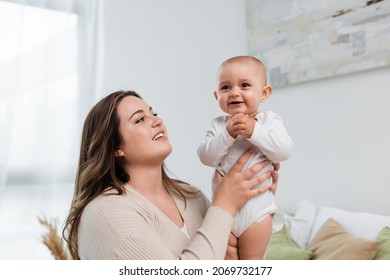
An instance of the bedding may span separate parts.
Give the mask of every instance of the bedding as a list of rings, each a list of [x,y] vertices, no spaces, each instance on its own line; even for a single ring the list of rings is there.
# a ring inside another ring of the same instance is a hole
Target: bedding
[[[380,243],[379,249],[377,253],[374,258],[376,260],[390,260],[390,227],[385,227],[387,228],[382,229],[377,238],[377,239]]]
[[[295,215],[285,214],[285,224],[282,231],[274,233],[271,238],[271,241],[266,255],[266,259],[306,259],[317,260],[315,259],[348,260],[362,259],[371,260],[390,260],[390,216],[380,215],[372,213],[355,212],[333,207],[320,207],[318,210],[312,202],[306,200],[301,202],[298,206]]]
[[[359,237],[364,238],[371,240],[375,240],[380,232],[384,227],[389,226],[390,228],[390,216],[386,216],[377,214],[361,212],[354,212],[332,207],[321,207],[319,212],[315,220],[310,236],[310,240],[312,240],[317,232],[324,222],[330,218],[332,218],[339,222],[344,229],[348,232]]]
[[[286,227],[291,237],[291,239],[299,248],[304,249],[307,247],[312,227],[313,227],[316,216],[316,207],[311,201],[305,200],[300,202],[298,206],[294,216],[285,214],[285,221]]]
[[[278,260],[282,259],[287,260],[306,260],[310,259],[312,255],[312,251],[302,249],[296,246],[291,239],[286,226],[284,226],[281,230],[273,234],[270,241],[270,244],[267,250],[265,259],[270,260]]]
[[[313,254],[311,259],[332,260],[368,260],[373,259],[379,248],[379,242],[366,239],[355,236],[345,231],[342,227],[336,220],[329,218],[320,228],[313,239],[308,246],[308,250],[312,252]]]

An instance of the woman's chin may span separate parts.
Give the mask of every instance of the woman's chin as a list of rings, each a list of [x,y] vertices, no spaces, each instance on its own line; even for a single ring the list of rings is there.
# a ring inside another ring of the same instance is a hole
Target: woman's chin
[[[173,149],[171,145],[170,144],[170,148],[168,149],[167,149],[165,158],[166,158],[171,154]]]
[[[165,145],[167,146],[163,148],[165,149],[161,151],[161,156],[162,160],[165,160],[171,153],[173,149],[171,144],[169,142],[168,145]]]

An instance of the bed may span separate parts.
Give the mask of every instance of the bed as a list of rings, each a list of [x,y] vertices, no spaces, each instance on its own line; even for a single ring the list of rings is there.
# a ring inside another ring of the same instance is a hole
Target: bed
[[[354,212],[332,207],[321,207],[317,208],[312,202],[306,200],[299,203],[296,211],[293,215],[284,213],[285,219],[284,227],[280,231],[273,233],[266,255],[266,259],[273,260],[390,260],[390,216],[379,215],[374,213]]]

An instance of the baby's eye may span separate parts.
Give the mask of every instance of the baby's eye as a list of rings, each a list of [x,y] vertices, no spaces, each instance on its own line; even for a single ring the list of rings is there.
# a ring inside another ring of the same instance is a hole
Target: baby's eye
[[[223,86],[219,89],[222,90],[226,90],[230,88],[226,85]]]
[[[251,85],[248,83],[242,83],[242,87],[249,87]]]

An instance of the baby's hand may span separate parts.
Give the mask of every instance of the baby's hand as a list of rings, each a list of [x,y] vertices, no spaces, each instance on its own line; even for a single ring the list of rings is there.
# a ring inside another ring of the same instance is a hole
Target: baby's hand
[[[237,136],[238,135],[234,133],[234,129],[233,126],[234,124],[233,117],[231,118],[227,121],[226,128],[229,134],[232,138],[236,138]]]
[[[247,138],[251,137],[253,133],[255,125],[255,118],[251,116],[242,114],[237,114],[230,119],[232,122],[232,131],[234,135],[241,135]]]

